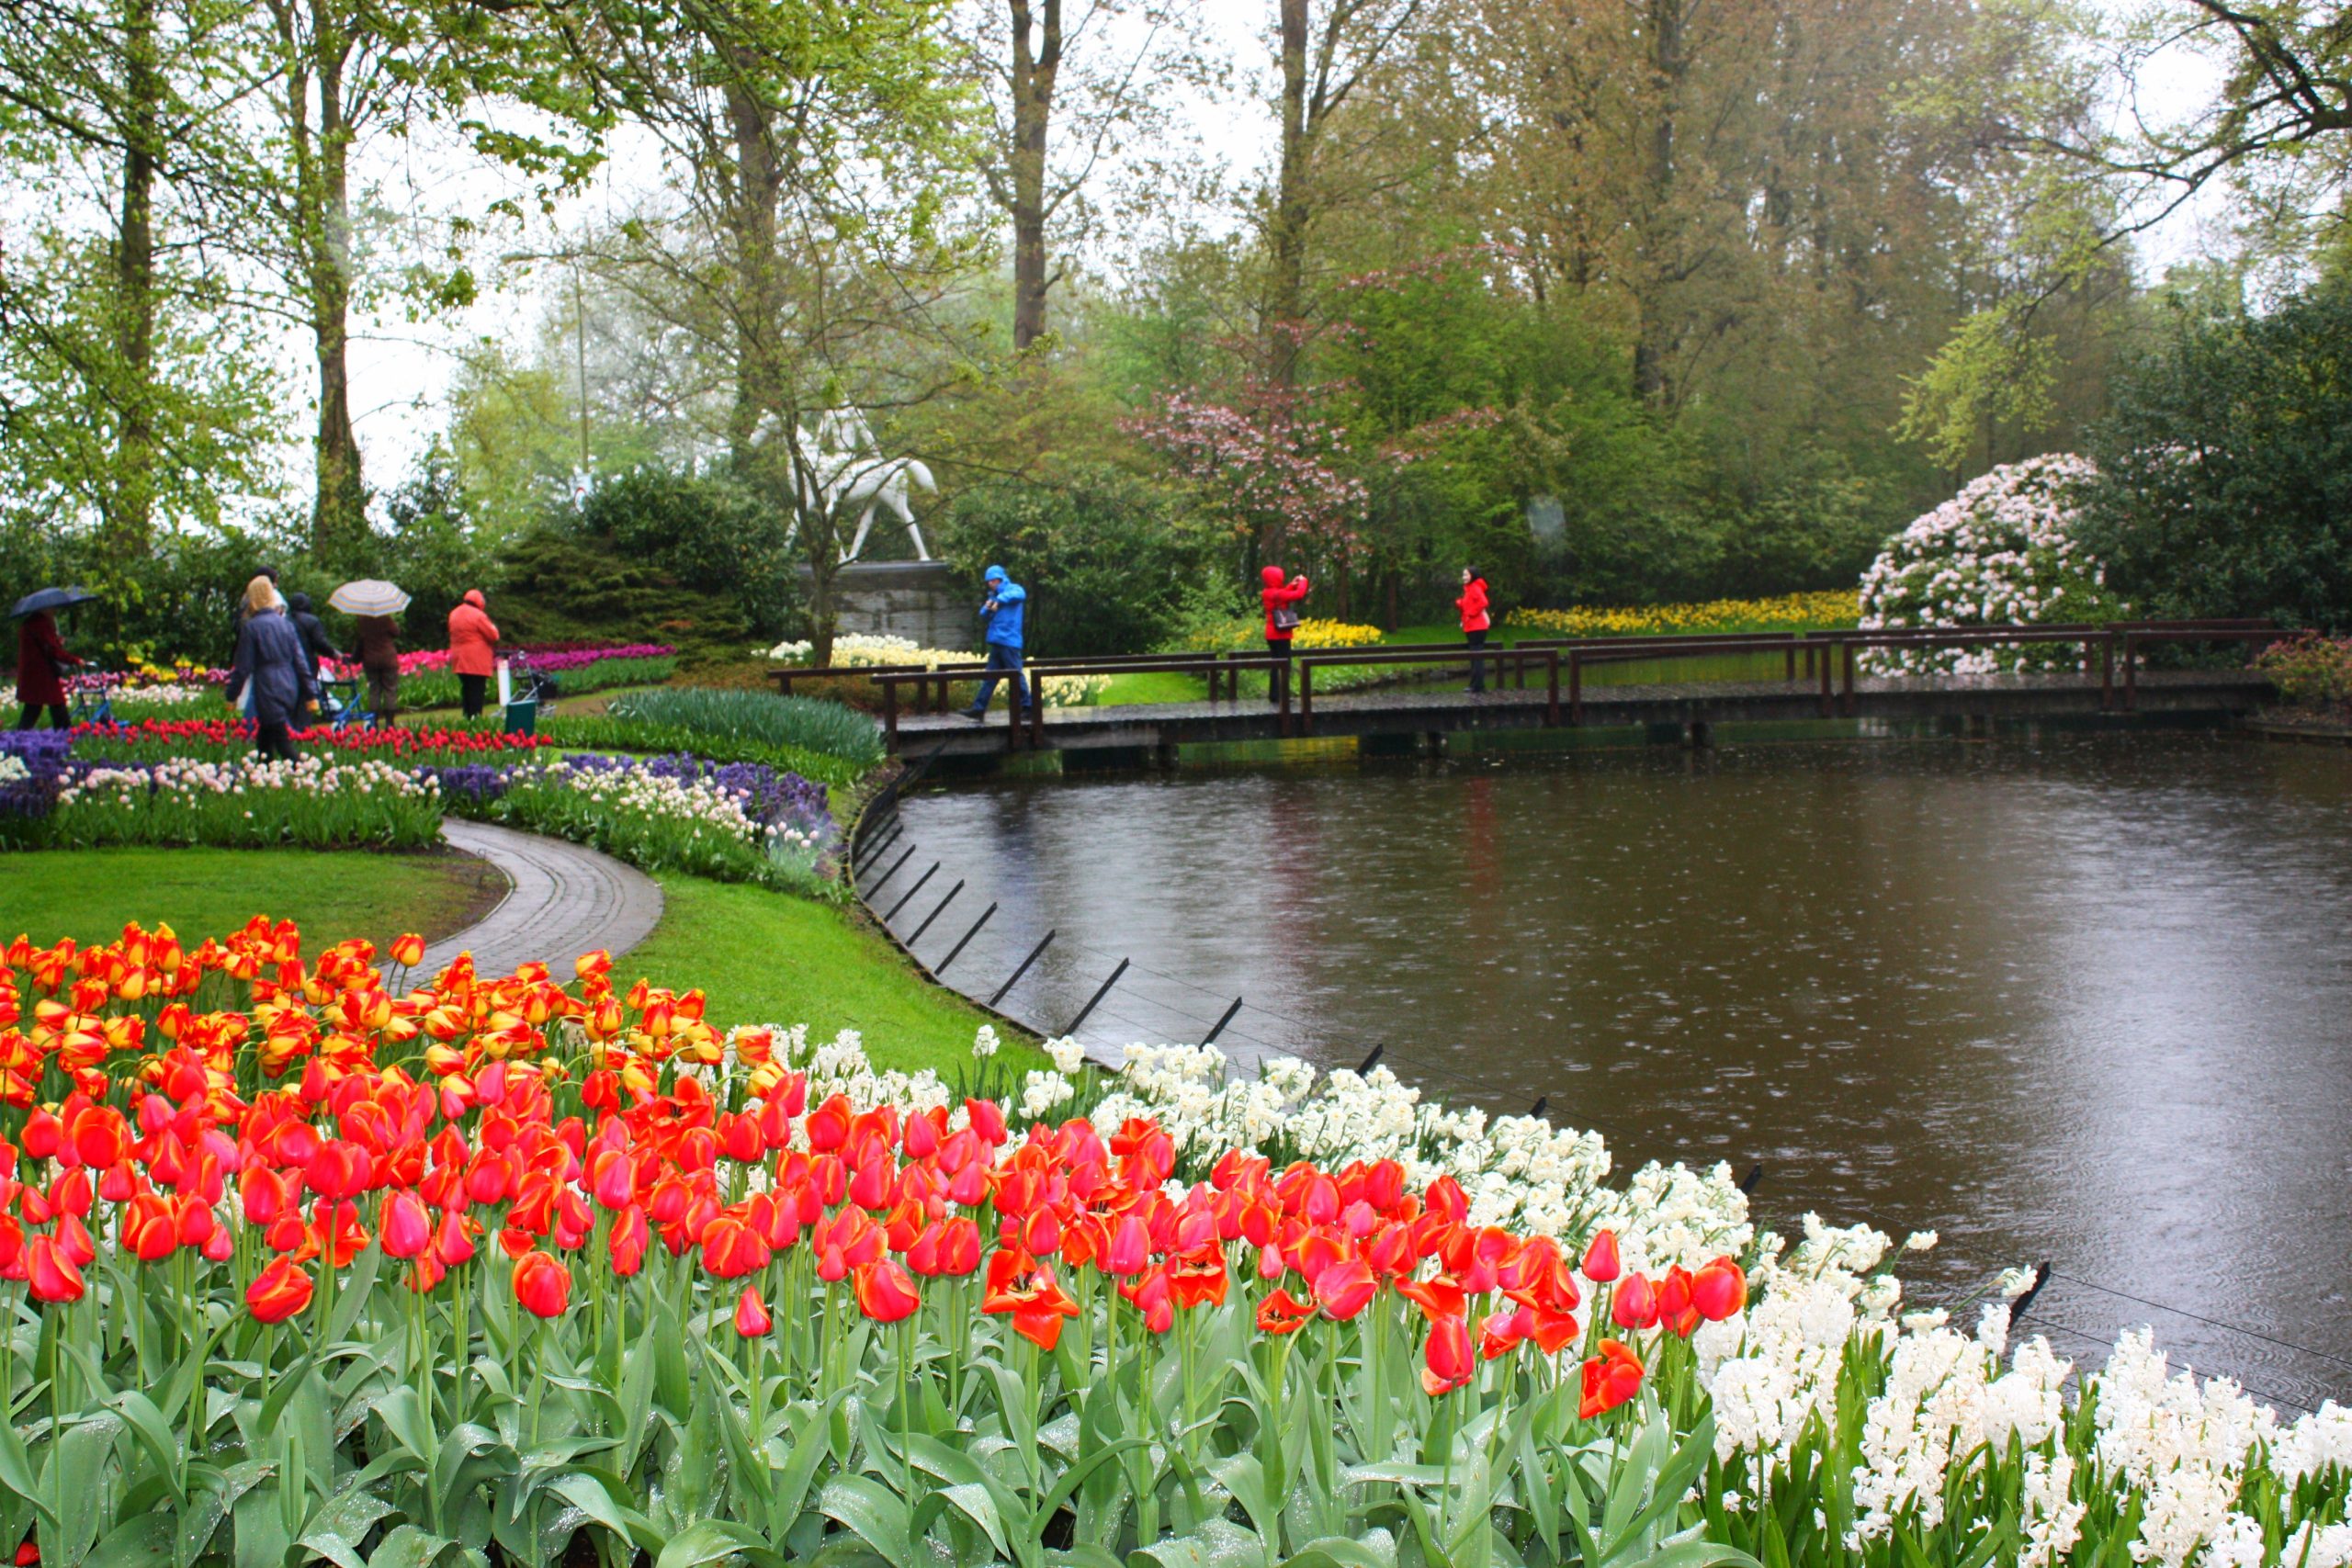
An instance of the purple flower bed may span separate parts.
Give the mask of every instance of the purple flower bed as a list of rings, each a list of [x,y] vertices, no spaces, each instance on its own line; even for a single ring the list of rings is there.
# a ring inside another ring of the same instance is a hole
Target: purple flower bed
[[[0,781],[0,818],[44,818],[53,806],[62,782],[72,767],[70,735],[65,731],[47,730],[0,731],[0,755],[21,760],[28,776]]]
[[[616,659],[662,658],[675,655],[675,647],[668,645],[625,645],[587,648],[553,648],[544,649],[527,647],[518,650],[530,668],[543,673],[555,673]]]
[[[716,762],[682,752],[646,759],[628,755],[582,752],[565,757],[556,765],[582,772],[609,774],[640,770],[653,777],[709,784],[740,798],[748,816],[765,825],[789,825],[827,842],[834,832],[826,788],[802,775],[752,762]],[[504,764],[469,763],[420,769],[437,777],[445,801],[484,804],[503,796],[520,769],[541,766],[529,761]]]
[[[823,839],[830,838],[833,826],[825,787],[798,774],[752,762],[716,762],[684,752],[642,759],[632,756],[578,752],[564,759],[564,765],[585,771],[613,773],[640,767],[651,776],[709,784],[741,798],[747,814],[765,824],[786,823]]]

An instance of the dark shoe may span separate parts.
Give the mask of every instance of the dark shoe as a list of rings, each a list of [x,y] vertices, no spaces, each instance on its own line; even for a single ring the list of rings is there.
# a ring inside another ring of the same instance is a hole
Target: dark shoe
[[[977,711],[971,710],[959,710],[960,716],[976,723],[984,723],[987,716],[985,710]]]

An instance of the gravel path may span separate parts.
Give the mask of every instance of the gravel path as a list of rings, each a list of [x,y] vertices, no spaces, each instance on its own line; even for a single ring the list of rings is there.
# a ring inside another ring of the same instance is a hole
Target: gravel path
[[[443,837],[454,847],[485,860],[504,874],[511,886],[506,897],[482,920],[429,947],[417,971],[428,975],[469,950],[481,975],[505,975],[527,961],[544,961],[561,978],[570,979],[574,957],[603,948],[617,957],[646,940],[663,912],[661,886],[643,874],[599,852],[563,841],[451,817],[444,821]]]

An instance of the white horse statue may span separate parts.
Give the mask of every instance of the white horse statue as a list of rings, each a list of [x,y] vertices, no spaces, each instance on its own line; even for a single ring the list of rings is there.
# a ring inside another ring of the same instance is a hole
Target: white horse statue
[[[885,458],[862,411],[851,408],[820,413],[811,438],[810,466],[814,470],[814,495],[804,489],[804,503],[820,505],[835,514],[862,505],[854,538],[841,558],[844,564],[857,559],[865,547],[876,511],[887,506],[906,528],[920,561],[932,559],[909,502],[912,488],[936,493],[937,487],[931,470],[917,458]]]

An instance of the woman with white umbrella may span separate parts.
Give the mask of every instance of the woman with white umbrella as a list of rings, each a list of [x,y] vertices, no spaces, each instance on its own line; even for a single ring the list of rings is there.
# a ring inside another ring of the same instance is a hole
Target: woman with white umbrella
[[[355,615],[358,660],[368,684],[369,711],[379,725],[395,724],[400,674],[397,644],[400,628],[394,617],[409,604],[410,597],[390,582],[362,579],[342,585],[328,600],[330,606]]]

